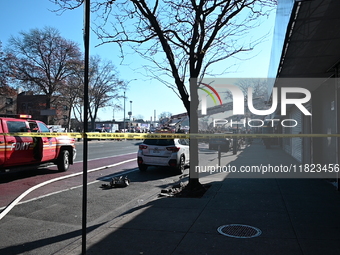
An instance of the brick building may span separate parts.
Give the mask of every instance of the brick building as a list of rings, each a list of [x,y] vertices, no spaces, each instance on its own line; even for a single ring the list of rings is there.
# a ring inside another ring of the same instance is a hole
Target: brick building
[[[33,92],[23,92],[17,95],[17,113],[27,114],[32,115],[32,118],[44,121],[47,125],[60,125],[63,127],[68,128],[70,112],[70,110],[66,102],[62,98],[58,97],[59,98],[54,98],[53,103],[51,103],[51,109],[46,109],[46,103],[47,95],[34,95]]]

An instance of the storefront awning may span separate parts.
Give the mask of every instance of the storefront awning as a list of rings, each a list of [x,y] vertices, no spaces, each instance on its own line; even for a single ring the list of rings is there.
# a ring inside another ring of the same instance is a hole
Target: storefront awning
[[[295,3],[288,27],[284,45],[282,50],[281,61],[278,68],[277,77],[280,78],[294,77],[313,78],[327,78],[332,75],[334,66],[339,63],[340,59],[340,0],[314,0],[312,1],[299,1]]]

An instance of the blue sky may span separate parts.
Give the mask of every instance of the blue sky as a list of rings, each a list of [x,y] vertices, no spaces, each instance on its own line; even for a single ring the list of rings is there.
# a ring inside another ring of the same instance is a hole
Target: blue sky
[[[144,61],[136,54],[135,58],[131,59],[130,63],[127,61],[124,65],[120,65],[119,53],[117,45],[111,44],[107,44],[99,47],[95,47],[99,42],[94,34],[91,34],[90,55],[99,55],[104,59],[111,60],[116,66],[120,74],[120,78],[127,81],[132,80],[129,84],[129,88],[126,92],[126,118],[128,110],[130,112],[130,101],[132,101],[132,108],[133,116],[142,115],[145,119],[149,119],[154,116],[154,110],[156,110],[156,117],[162,112],[169,112],[176,114],[186,112],[182,102],[173,91],[158,81],[154,80],[152,81],[134,71],[133,70]],[[0,7],[1,11],[0,20],[0,40],[5,48],[7,46],[7,42],[11,35],[17,36],[20,31],[27,31],[33,28],[42,28],[45,26],[50,26],[58,29],[63,37],[71,40],[77,42],[83,52],[83,8],[65,12],[61,16],[51,11],[57,7],[48,0],[0,0]],[[233,65],[232,71],[224,77],[250,78],[255,77],[267,77],[271,46],[275,17],[274,11],[269,18],[265,21],[261,27],[254,30],[254,34],[263,34],[270,33],[267,39],[251,53],[254,57],[249,60],[238,62],[234,59],[228,62],[224,62],[223,65]],[[99,116],[100,120],[110,120],[113,116],[113,108],[108,108],[100,111]],[[114,111],[115,120],[123,119],[123,111]],[[123,105],[123,99],[120,103]]]

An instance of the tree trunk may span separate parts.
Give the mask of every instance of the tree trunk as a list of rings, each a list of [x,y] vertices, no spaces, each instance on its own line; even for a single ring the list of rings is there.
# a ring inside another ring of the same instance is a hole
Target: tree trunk
[[[189,179],[188,188],[192,190],[196,190],[202,188],[202,186],[199,181],[199,172],[196,171],[196,166],[199,166],[198,140],[198,139],[194,138],[190,138],[190,158]],[[197,78],[191,78],[190,81],[190,97],[191,99],[190,104],[190,108],[188,111],[189,116],[190,120],[190,134],[197,134],[198,132],[198,116],[197,111],[199,102],[198,99],[197,82]]]

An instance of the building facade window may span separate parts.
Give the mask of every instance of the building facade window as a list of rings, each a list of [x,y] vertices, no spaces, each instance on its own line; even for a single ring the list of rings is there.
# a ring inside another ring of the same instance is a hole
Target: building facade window
[[[6,98],[6,105],[13,105],[13,99],[11,98]]]

